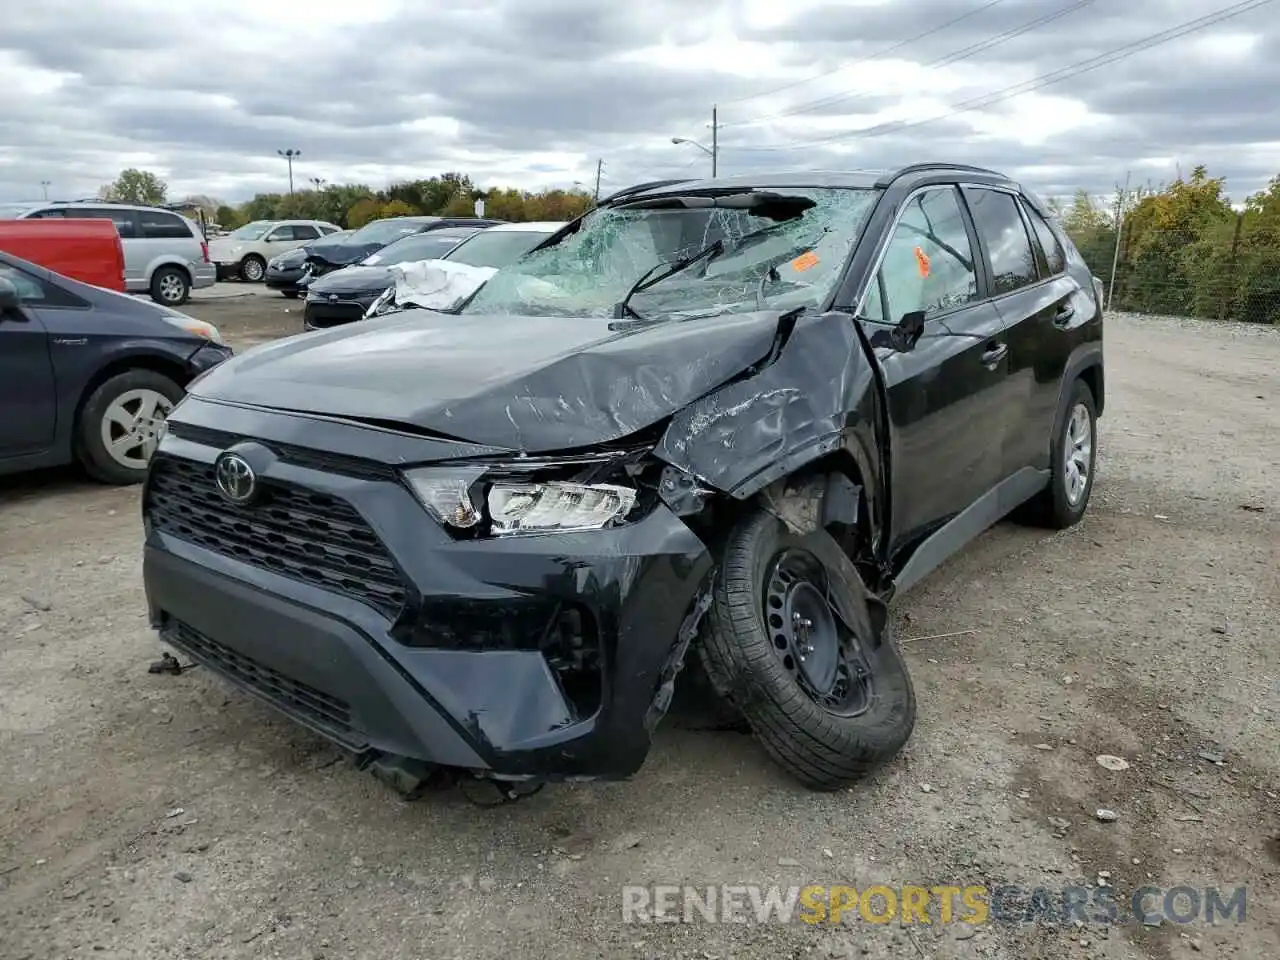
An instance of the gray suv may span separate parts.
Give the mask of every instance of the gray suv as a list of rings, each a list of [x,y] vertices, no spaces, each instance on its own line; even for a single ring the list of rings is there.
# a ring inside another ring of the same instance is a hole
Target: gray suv
[[[216,282],[216,265],[210,261],[208,246],[200,229],[192,220],[176,212],[150,206],[92,200],[47,202],[0,210],[0,215],[16,218],[100,218],[113,220],[121,238],[125,257],[125,277],[127,289],[132,293],[147,292],[156,301],[167,306],[177,306],[186,302],[191,290],[210,286]]]

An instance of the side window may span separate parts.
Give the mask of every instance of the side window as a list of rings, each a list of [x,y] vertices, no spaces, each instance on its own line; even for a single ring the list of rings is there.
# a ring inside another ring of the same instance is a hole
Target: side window
[[[65,216],[64,210],[59,208],[52,208],[35,211],[26,215],[25,219],[61,218]]]
[[[332,225],[323,225],[320,229],[324,235],[329,235],[340,231],[339,227]]]
[[[1053,276],[1065,271],[1066,267],[1065,253],[1059,240],[1046,220],[1042,217],[1029,205],[1024,203],[1023,208],[1034,229],[1047,262],[1049,276]]]
[[[264,238],[265,242],[276,242],[295,239],[295,228],[292,226],[281,226],[272,231]]]
[[[966,195],[978,234],[987,246],[992,268],[993,293],[998,295],[1022,288],[1038,281],[1036,258],[1015,198],[1010,194],[999,191],[977,188],[967,188]]]
[[[299,224],[292,227],[293,235],[293,240],[307,240],[316,239],[321,235],[315,226]]]
[[[193,239],[192,232],[184,220],[173,214],[156,210],[145,209],[137,212],[139,231],[142,237],[148,239]]]
[[[904,314],[916,311],[932,314],[951,309],[977,299],[978,287],[973,253],[955,187],[925,190],[909,201],[889,240],[879,274],[880,282],[872,285],[862,311],[865,319],[896,325]]]
[[[38,303],[46,299],[44,286],[40,281],[15,267],[0,263],[0,277],[9,280],[15,287],[21,300],[25,302],[33,302]]]
[[[138,238],[137,224],[132,211],[128,210],[115,210],[99,207],[69,208],[66,215],[75,218],[108,219],[112,220],[119,234],[122,239]]]

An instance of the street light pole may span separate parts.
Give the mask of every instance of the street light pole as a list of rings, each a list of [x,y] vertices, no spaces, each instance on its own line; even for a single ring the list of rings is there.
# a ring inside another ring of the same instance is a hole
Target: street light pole
[[[276,150],[279,155],[287,160],[289,173],[289,193],[292,197],[294,190],[292,164],[294,159],[302,154],[300,149],[289,148],[284,150]]]
[[[317,191],[321,191],[326,181],[320,177],[312,177],[308,179]]]
[[[717,106],[713,104],[712,115],[712,147],[711,151],[712,167],[712,178],[715,179],[717,175],[718,145],[718,125]]]
[[[47,180],[42,180],[40,183],[42,190],[43,195],[42,199],[47,201],[48,197],[48,189],[51,185],[51,181]]]
[[[711,157],[712,163],[712,177],[716,177],[717,161],[716,151],[697,141],[688,138],[678,137],[673,137],[671,142],[674,144],[688,144],[694,146]]]

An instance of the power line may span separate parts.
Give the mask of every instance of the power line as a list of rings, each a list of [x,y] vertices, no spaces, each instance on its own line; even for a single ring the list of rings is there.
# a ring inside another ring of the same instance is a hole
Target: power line
[[[1211,14],[1200,17],[1090,58],[1031,79],[952,105],[946,112],[924,120],[908,122],[890,122],[814,140],[798,142],[783,146],[752,147],[729,145],[720,148],[746,152],[786,152],[851,139],[858,139],[895,133],[936,122],[999,103],[1017,96],[1056,84],[1188,35],[1270,4],[1276,0],[1245,0]]]
[[[1019,26],[1002,32],[920,65],[922,70],[947,66],[970,58],[1071,14],[1093,4],[1096,0],[1075,0],[1061,9],[1035,18]],[[723,127],[755,125],[771,120],[793,116],[862,96],[857,93],[842,92],[807,103],[798,105],[770,114],[750,119],[723,123]]]
[[[764,92],[736,98],[725,98],[717,101],[721,104],[730,104],[766,98],[793,88],[836,74],[852,67],[875,60],[925,38],[936,34],[1002,3],[1007,0],[989,0],[982,6],[933,28],[890,46],[866,57],[842,65],[832,70],[794,81]]]

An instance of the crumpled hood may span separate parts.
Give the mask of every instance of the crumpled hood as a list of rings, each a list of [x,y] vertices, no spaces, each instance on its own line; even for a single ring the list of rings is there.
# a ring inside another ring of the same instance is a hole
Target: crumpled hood
[[[582,318],[454,315],[411,309],[402,313],[264,344],[223,363],[192,386],[192,395],[208,399],[356,419],[388,421],[467,441],[531,453],[567,450],[620,439],[658,422],[768,356],[776,336],[780,312],[769,311],[646,324]]]
[[[394,277],[388,267],[375,266],[352,265],[322,276],[314,280],[309,286],[309,292],[318,295],[359,293],[374,290],[384,290],[394,284]]]

